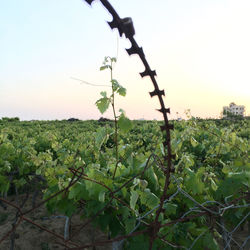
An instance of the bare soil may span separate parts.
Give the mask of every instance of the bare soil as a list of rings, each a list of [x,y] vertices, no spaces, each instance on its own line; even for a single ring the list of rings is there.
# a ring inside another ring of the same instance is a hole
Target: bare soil
[[[13,248],[11,248],[11,238],[10,236],[0,244],[0,250],[7,250],[11,249],[16,250],[62,250],[69,249],[62,245],[64,243],[62,239],[60,239],[49,233],[28,222],[23,220],[16,229],[15,234],[12,234],[12,238],[15,238]],[[27,215],[26,217],[30,219],[34,222],[45,228],[63,236],[64,236],[65,218],[53,218],[51,214],[49,215],[45,206],[43,205]],[[88,225],[82,229],[78,235],[75,235],[72,241],[80,245],[90,244],[94,242],[109,239],[101,231],[91,225]],[[0,239],[12,229],[12,224],[15,220],[17,209],[16,209],[8,205],[6,210],[0,205]],[[79,225],[84,223],[84,222],[79,215],[73,215],[71,219],[70,228],[71,233],[79,229]],[[99,246],[91,249],[100,250],[107,250],[112,249],[112,245],[106,245],[104,246]],[[28,200],[22,210],[24,211],[32,207],[31,200]],[[7,200],[15,204],[18,204],[17,198],[9,196]],[[74,245],[69,244],[70,247],[74,247]],[[24,197],[19,196],[19,200]],[[52,215],[57,217],[57,214]],[[40,202],[41,198],[37,201]]]

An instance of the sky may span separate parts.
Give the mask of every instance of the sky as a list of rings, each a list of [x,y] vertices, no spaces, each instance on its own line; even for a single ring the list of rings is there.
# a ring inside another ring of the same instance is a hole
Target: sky
[[[122,108],[130,119],[162,119],[161,114],[156,110],[159,106],[157,97],[151,98],[148,93],[154,89],[148,77],[142,79],[138,73],[145,70],[137,55],[128,56],[124,48],[130,48],[130,42],[124,37],[120,38],[117,31],[109,28],[107,21],[113,20],[98,0],[94,1],[91,7],[82,0],[14,0],[8,1],[0,0],[0,117],[19,117],[22,121],[35,119],[44,120],[66,119],[73,117],[85,120],[90,119],[97,119],[102,116],[112,118],[111,110],[101,115],[94,103],[100,98],[100,91],[110,92],[110,87],[92,86],[73,79],[77,78],[94,84],[110,85],[110,72],[99,70],[105,56],[117,57],[117,62],[114,68],[113,77],[128,90],[126,97],[116,97],[116,110]],[[121,17],[132,17],[136,33],[135,38],[139,45],[142,46],[151,68],[157,72],[157,81],[161,89],[165,90],[166,95],[164,99],[166,107],[170,107],[171,112],[170,119],[185,118],[185,110],[190,109],[192,116],[206,118],[218,118],[223,108],[231,102],[246,106],[246,116],[250,114],[250,0],[156,0],[109,0]]]

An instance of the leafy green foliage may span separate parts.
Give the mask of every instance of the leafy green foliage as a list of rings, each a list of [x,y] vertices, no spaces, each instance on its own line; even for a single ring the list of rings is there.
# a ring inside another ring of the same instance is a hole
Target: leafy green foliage
[[[135,210],[135,206],[139,197],[139,195],[137,191],[132,190],[131,192],[130,203],[130,207],[134,210]]]
[[[117,80],[113,79],[111,80],[113,91],[124,97],[125,95],[126,97],[126,89],[119,84]]]
[[[95,143],[98,150],[100,150],[101,147],[105,141],[107,141],[109,134],[107,133],[107,129],[104,127],[100,127],[102,128],[98,128],[96,133],[95,136]]]
[[[103,185],[82,178],[66,192],[50,200],[46,205],[50,213],[59,212],[69,216],[79,212],[79,204],[86,203],[81,210],[84,219],[91,218],[108,204],[107,209],[100,214],[94,221],[105,233],[109,233],[113,236],[127,234],[134,230],[138,222],[138,216],[142,216],[156,207],[162,194],[165,177],[157,162],[151,159],[147,169],[143,175],[137,175],[144,170],[148,159],[152,152],[160,158],[164,157],[162,151],[163,144],[159,126],[162,122],[152,121],[130,121],[131,125],[123,125],[130,130],[124,130],[119,122],[124,112],[121,112],[118,122],[119,135],[118,140],[119,160],[116,177],[112,179],[116,163],[116,157],[114,149],[114,130],[112,124],[108,122],[100,125],[97,121],[80,121],[72,124],[66,121],[46,122],[37,121],[31,122],[0,122],[0,189],[1,195],[9,195],[14,193],[16,187],[20,193],[28,189],[32,191],[38,187],[43,192],[44,200],[67,186],[74,176],[68,169],[82,167],[87,177],[103,184]],[[227,121],[199,121],[194,118],[187,121],[175,122],[175,129],[171,135],[173,151],[178,156],[173,162],[175,170],[173,174],[175,178],[169,186],[168,195],[174,194],[177,189],[177,181],[179,186],[199,203],[203,203],[207,201],[228,202],[240,198],[250,187],[249,140],[245,132],[250,124],[245,121],[232,124]],[[162,228],[159,234],[166,235],[166,240],[174,244],[189,247],[199,235],[203,234],[195,243],[193,249],[218,249],[218,237],[210,228],[209,221],[203,216],[191,221]],[[165,203],[159,218],[162,224],[179,218],[196,205],[183,194],[179,194],[170,201]],[[240,222],[248,212],[249,208],[243,207],[239,209],[227,209],[223,215],[226,227],[231,230]],[[125,241],[125,249],[140,249],[144,247],[148,248],[149,240],[148,235],[142,235]],[[123,203],[111,198],[108,189],[115,190],[123,185],[136,175],[138,176],[115,194]],[[157,249],[172,249],[161,242],[155,241],[153,248]],[[151,223],[155,215],[154,211],[144,218],[146,223]],[[238,201],[239,205],[248,204],[246,199]],[[44,177],[46,183],[37,180],[38,176]],[[143,229],[142,222],[138,229]]]
[[[151,190],[147,188],[142,191],[139,191],[140,199],[141,204],[145,205],[149,208],[152,209],[158,205],[159,203],[159,198],[154,194],[150,191]]]
[[[120,116],[118,120],[118,125],[122,132],[129,132],[127,131],[131,130],[132,126],[132,122],[125,116],[124,111]]]
[[[99,110],[102,114],[107,111],[107,110],[109,107],[111,100],[111,99],[107,97],[107,95],[106,90],[105,92],[101,92],[101,96],[103,96],[103,97],[97,100],[96,103],[97,106]]]

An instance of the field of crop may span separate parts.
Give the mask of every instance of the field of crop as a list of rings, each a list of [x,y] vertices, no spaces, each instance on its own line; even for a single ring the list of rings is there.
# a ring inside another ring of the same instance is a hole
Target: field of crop
[[[82,121],[32,121],[28,122],[8,121],[0,121],[0,226],[9,224],[9,230],[0,230],[0,247],[9,243],[13,248],[22,242],[22,232],[18,231],[25,223],[38,228],[49,236],[46,248],[34,244],[32,249],[56,249],[50,247],[51,242],[59,242],[69,249],[80,249],[116,242],[123,249],[146,249],[150,246],[151,225],[157,215],[160,229],[152,249],[230,249],[247,249],[249,245],[249,220],[250,192],[249,134],[250,120],[235,121],[211,120],[199,120],[191,117],[188,121],[173,121],[175,129],[171,133],[172,153],[176,155],[173,161],[170,182],[162,210],[157,214],[163,191],[165,180],[163,160],[166,156],[163,140],[158,121],[134,121],[128,130],[118,130],[118,137],[115,138],[114,122]],[[53,229],[54,218],[43,227],[36,220],[42,216],[40,209],[46,206],[46,216],[58,215],[65,216],[67,222],[63,234],[56,234]],[[102,231],[108,238],[97,241],[84,237],[86,227]],[[6,211],[12,211],[12,216],[4,216]],[[69,222],[78,215],[77,223]],[[82,237],[84,242],[78,241]]]

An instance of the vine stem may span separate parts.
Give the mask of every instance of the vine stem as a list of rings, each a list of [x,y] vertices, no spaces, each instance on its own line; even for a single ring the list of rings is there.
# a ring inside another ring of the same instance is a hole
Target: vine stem
[[[111,65],[110,72],[112,88],[112,97],[111,104],[113,112],[114,117],[115,129],[115,152],[116,160],[116,164],[113,176],[113,180],[114,180],[118,165],[119,160],[118,157],[118,126],[116,113],[115,108],[115,93],[113,85],[113,62],[111,58],[110,57]]]

